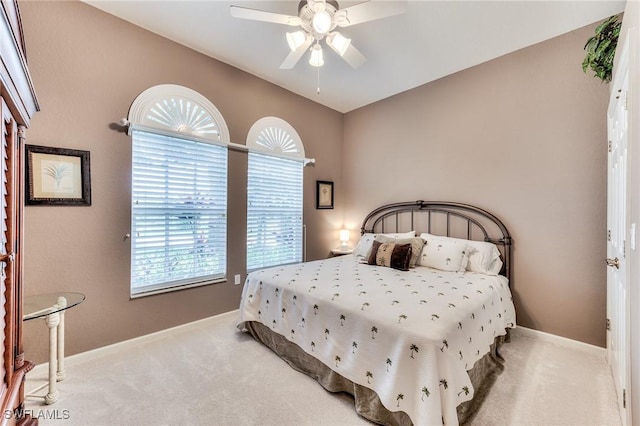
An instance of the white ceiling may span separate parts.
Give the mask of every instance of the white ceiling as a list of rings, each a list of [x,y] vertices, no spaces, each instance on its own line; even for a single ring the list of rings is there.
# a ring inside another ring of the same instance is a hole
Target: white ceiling
[[[319,69],[320,94],[316,93],[318,69],[310,66],[306,54],[292,70],[281,70],[279,66],[289,52],[284,34],[293,27],[230,17],[229,6],[234,5],[296,16],[298,0],[276,1],[219,0],[213,1],[179,1],[175,0],[111,1],[84,0],[89,4],[128,21],[340,112],[347,112],[500,56],[598,21],[624,10],[625,1],[609,0],[556,1],[536,0],[531,1],[509,0],[496,1],[480,0],[465,1],[461,0],[408,0],[407,13],[340,29],[369,60],[359,69],[353,69],[330,49],[325,49],[325,65]],[[338,2],[343,9],[363,1],[343,0]]]

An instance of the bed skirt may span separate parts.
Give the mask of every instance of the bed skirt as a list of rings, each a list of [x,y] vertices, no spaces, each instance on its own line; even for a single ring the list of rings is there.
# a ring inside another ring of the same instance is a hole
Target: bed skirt
[[[293,368],[315,379],[327,390],[331,392],[346,392],[354,397],[356,412],[368,420],[380,424],[394,426],[413,425],[408,415],[401,411],[392,412],[385,408],[375,392],[368,388],[352,382],[332,370],[324,364],[305,352],[300,347],[258,322],[245,322],[244,326],[256,340],[270,348]],[[494,342],[489,353],[475,363],[474,367],[468,371],[474,390],[474,398],[457,406],[458,422],[463,425],[470,422],[481,405],[498,376],[504,369],[504,360],[499,353],[499,349],[503,342],[509,338],[505,336],[499,336]]]

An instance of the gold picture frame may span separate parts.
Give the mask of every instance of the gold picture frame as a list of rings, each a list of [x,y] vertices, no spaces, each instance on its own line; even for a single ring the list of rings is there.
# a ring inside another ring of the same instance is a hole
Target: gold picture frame
[[[49,147],[33,145],[25,145],[26,159],[25,163],[26,183],[26,191],[25,204],[30,205],[91,206],[90,159],[89,151]]]

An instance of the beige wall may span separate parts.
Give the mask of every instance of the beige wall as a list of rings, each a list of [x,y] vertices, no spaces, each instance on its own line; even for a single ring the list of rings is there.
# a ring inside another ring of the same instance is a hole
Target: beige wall
[[[227,122],[233,142],[244,144],[247,132],[254,122],[263,116],[277,116],[292,124],[303,140],[307,156],[316,158],[316,165],[305,169],[305,189],[304,212],[308,238],[308,258],[325,257],[338,242],[344,196],[342,192],[341,161],[343,115],[102,12],[80,2],[20,2],[30,69],[41,107],[27,133],[27,143],[32,144],[87,150],[91,151],[92,207],[51,207],[31,206],[25,207],[25,294],[32,294],[65,290],[86,293],[86,302],[68,312],[66,353],[73,354],[235,309],[239,305],[241,286],[232,285],[233,274],[245,275],[246,153],[234,151],[229,152],[228,267],[229,282],[133,300],[129,299],[130,245],[123,237],[130,230],[130,137],[109,127],[125,115],[137,94],[154,85],[168,83],[183,85],[199,92],[215,104]],[[25,323],[25,348],[27,360],[45,362],[48,345],[45,323],[38,320]],[[336,210],[315,210],[315,179],[336,181]]]
[[[344,176],[347,204],[345,222],[355,229],[366,212],[382,203],[422,199],[466,202],[488,209],[503,219],[514,237],[514,275],[512,287],[519,325],[601,346],[605,344],[606,283],[605,279],[606,175],[606,109],[609,88],[581,72],[583,45],[595,27],[590,26],[450,76],[347,114],[345,118]]]

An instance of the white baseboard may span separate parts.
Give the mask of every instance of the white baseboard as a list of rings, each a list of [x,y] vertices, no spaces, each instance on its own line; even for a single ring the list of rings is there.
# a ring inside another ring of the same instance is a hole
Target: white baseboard
[[[583,351],[599,356],[606,357],[606,349],[601,347],[589,344],[575,340],[536,330],[520,326],[518,326],[512,330],[512,334],[521,334],[521,335],[546,341],[548,342]]]
[[[165,338],[169,334],[182,328],[196,326],[203,323],[214,322],[233,316],[237,316],[238,309],[231,311],[183,324],[173,327],[137,337],[94,349],[65,357],[65,361],[74,359],[81,360],[84,358],[89,358],[107,355],[121,350],[125,347],[133,345],[139,345],[161,339]],[[36,365],[33,370],[29,373],[28,377],[34,377],[42,375],[46,377],[48,374],[48,362]]]

